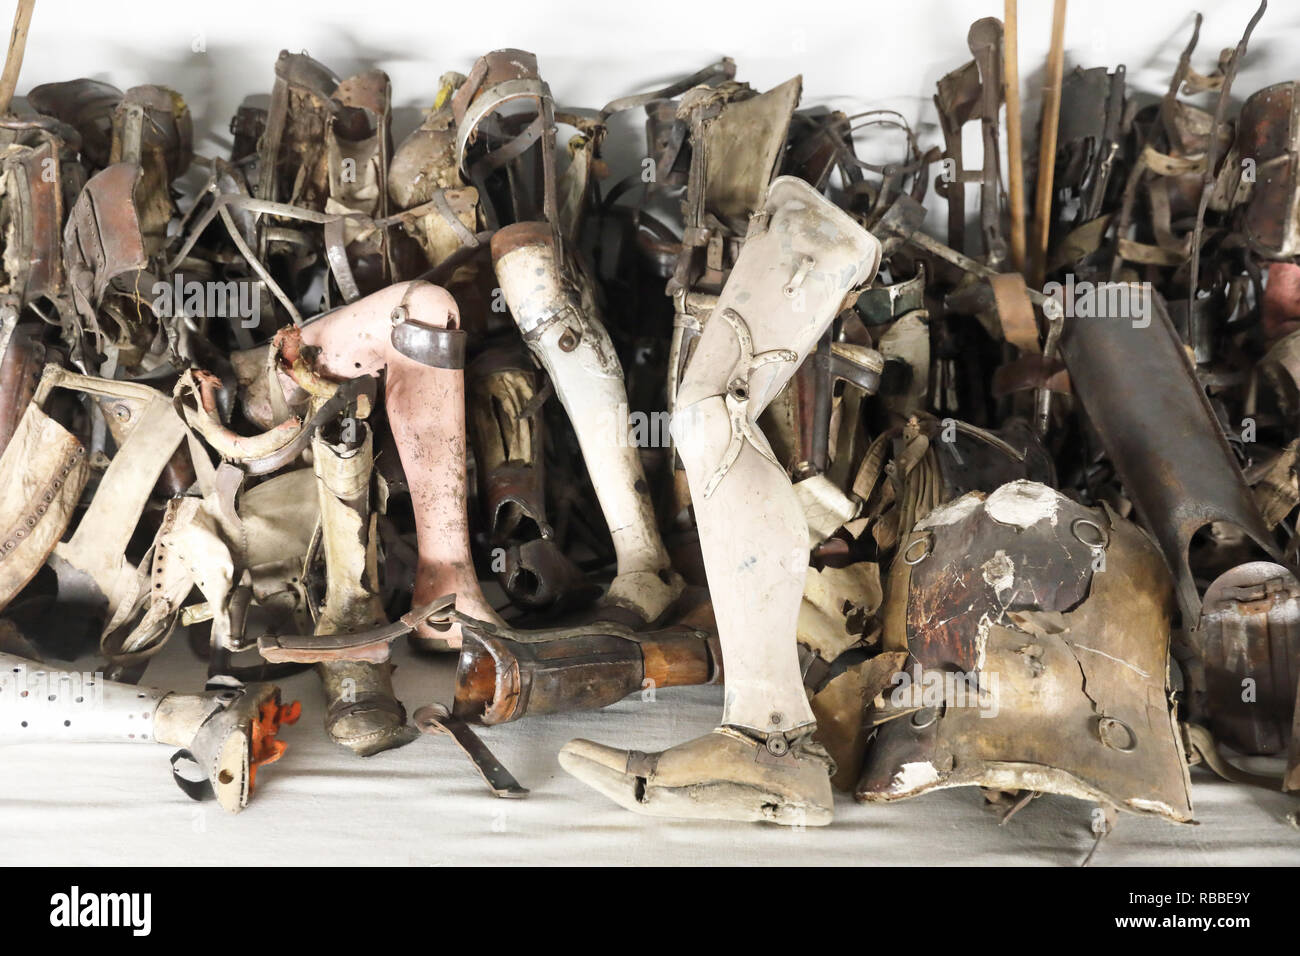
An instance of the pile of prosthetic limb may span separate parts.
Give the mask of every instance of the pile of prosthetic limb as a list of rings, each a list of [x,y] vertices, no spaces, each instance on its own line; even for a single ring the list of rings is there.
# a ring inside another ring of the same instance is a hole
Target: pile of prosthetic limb
[[[497,50],[433,82],[423,123],[395,142],[388,77],[378,69],[341,79],[306,53],[281,53],[266,108],[246,103],[232,119],[229,156],[197,156],[185,98],[163,85],[118,89],[86,78],[42,85],[0,105],[0,659],[0,742],[138,740],[168,744],[181,787],[241,809],[299,707],[281,701],[275,680],[312,667],[323,685],[329,737],[363,757],[432,733],[452,735],[500,797],[526,793],[481,744],[472,727],[604,707],[646,687],[725,683],[724,710],[713,733],[651,755],[575,739],[557,757],[567,771],[618,804],[644,814],[815,825],[831,822],[834,786],[869,804],[969,785],[1005,817],[1044,792],[1099,805],[1107,832],[1120,811],[1191,822],[1190,766],[1200,763],[1240,784],[1300,790],[1300,580],[1300,264],[1300,85],[1285,82],[1242,96],[1231,88],[1259,14],[1209,73],[1193,34],[1164,95],[1127,88],[1123,66],[1063,71],[1060,1],[1036,149],[1022,142],[1012,1],[1007,21],[980,19],[935,96],[943,143],[922,144],[900,114],[800,108],[801,78],[755,91],[727,58],[667,88],[579,111],[556,105],[532,52]],[[394,640],[458,659],[454,698],[397,701],[389,657]],[[194,694],[148,684],[149,659],[177,635],[194,649]],[[91,653],[105,676],[92,697],[26,691]],[[611,132],[644,117],[644,163],[623,179],[603,159]],[[867,128],[892,130],[903,148],[886,164],[863,161],[854,146]],[[929,188],[949,208],[946,237],[922,231]],[[1279,755],[1280,777],[1241,770],[1241,755]],[[961,153],[968,123],[983,131],[980,165]]]

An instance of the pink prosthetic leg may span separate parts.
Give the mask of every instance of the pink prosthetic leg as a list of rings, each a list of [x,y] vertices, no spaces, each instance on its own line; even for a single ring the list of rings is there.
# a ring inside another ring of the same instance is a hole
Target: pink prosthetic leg
[[[481,592],[470,553],[467,505],[466,435],[464,368],[465,334],[459,327],[459,310],[449,293],[424,281],[398,284],[336,310],[301,328],[300,345],[318,350],[309,358],[317,372],[336,381],[386,372],[385,404],[388,420],[408,482],[415,519],[419,554],[412,606],[419,607],[444,595],[455,594],[457,609],[472,617],[494,623],[503,623]],[[418,645],[429,650],[458,650],[463,640],[458,622],[441,631],[423,622],[411,636]],[[297,357],[290,336],[281,339],[281,355],[291,364]]]

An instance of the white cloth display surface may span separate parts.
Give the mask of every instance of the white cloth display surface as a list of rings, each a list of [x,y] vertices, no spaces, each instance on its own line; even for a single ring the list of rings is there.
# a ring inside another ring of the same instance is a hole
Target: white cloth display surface
[[[280,732],[290,748],[280,761],[259,771],[255,794],[243,814],[227,815],[212,801],[193,803],[170,781],[169,749],[153,743],[0,746],[0,860],[7,864],[50,865],[484,865],[913,865],[978,864],[1079,865],[1092,845],[1090,804],[1046,795],[1023,808],[1003,827],[975,788],[942,791],[890,805],[860,805],[840,793],[832,826],[799,830],[769,825],[655,819],[628,813],[561,771],[555,753],[576,736],[652,752],[706,732],[716,724],[723,694],[720,686],[660,690],[652,701],[635,696],[602,711],[540,717],[479,731],[483,740],[531,793],[523,800],[495,799],[450,738],[426,736],[399,750],[363,759],[329,742],[322,727],[322,697],[315,674],[306,673],[282,682],[285,700],[302,700],[303,718]],[[1122,813],[1117,830],[1102,842],[1091,865],[1272,865],[1300,863],[1300,830],[1287,822],[1300,799],[1223,781],[1200,769],[1192,769],[1197,826],[1178,826]],[[414,655],[400,639],[395,646],[395,690],[411,712],[450,686],[454,655],[432,660]],[[188,691],[200,689],[204,669],[179,634],[149,667],[146,682]],[[1256,759],[1242,764],[1256,770],[1279,771],[1281,761]],[[52,666],[75,671],[96,665],[88,659]]]

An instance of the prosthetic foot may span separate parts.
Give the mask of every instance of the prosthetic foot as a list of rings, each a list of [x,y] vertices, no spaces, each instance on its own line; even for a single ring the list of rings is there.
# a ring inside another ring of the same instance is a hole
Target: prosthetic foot
[[[323,662],[317,665],[327,703],[326,728],[331,740],[363,757],[369,756],[405,745],[420,736],[418,730],[406,723],[405,710],[394,694],[391,677],[392,665],[387,662],[379,664],[369,662],[344,660]]]
[[[809,533],[799,498],[755,421],[823,335],[850,291],[872,279],[880,258],[879,242],[800,179],[781,177],[774,181],[685,371],[671,431],[687,473],[720,638],[726,691],[722,727],[707,736],[651,756],[612,750],[581,740],[568,743],[559,756],[566,770],[628,808],[644,813],[811,825],[827,824],[831,818],[830,760],[809,740],[815,721],[804,690],[797,657],[796,626],[808,561]]]
[[[301,710],[298,702],[282,706],[278,688],[269,684],[248,685],[197,694],[180,694],[163,689],[104,680],[101,675],[60,672],[23,657],[0,652],[0,743],[67,742],[155,742],[182,748],[178,756],[190,757],[203,773],[204,781],[191,781],[176,773],[176,781],[186,793],[198,800],[210,787],[222,809],[237,813],[246,806],[254,788],[258,767],[278,760],[287,746],[275,738],[281,723],[295,723]]]
[[[623,623],[636,624],[656,620],[680,594],[684,584],[674,571],[659,533],[638,450],[629,438],[628,403],[621,365],[600,319],[591,284],[572,261],[557,257],[554,230],[543,222],[523,222],[500,229],[492,239],[493,261],[505,300],[531,350],[543,364],[572,423],[616,550],[617,574],[603,601],[607,608],[622,610]]]
[[[656,754],[621,750],[583,740],[574,740],[564,747],[559,757],[562,768],[627,809],[652,816],[766,822],[787,825],[819,826],[831,823],[833,803],[830,776],[834,768],[824,749],[806,734],[790,746],[784,736],[752,737],[733,727],[721,727],[701,737]]]

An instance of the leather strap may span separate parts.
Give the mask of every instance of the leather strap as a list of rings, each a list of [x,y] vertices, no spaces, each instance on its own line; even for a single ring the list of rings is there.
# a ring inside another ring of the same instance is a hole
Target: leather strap
[[[205,778],[200,780],[196,780],[183,776],[178,768],[178,764],[182,761],[188,761],[198,767],[198,761],[188,749],[182,749],[175,752],[170,759],[173,778],[179,789],[191,799],[198,802],[214,798],[215,794],[209,780]]]
[[[1037,323],[1023,276],[1018,273],[1005,273],[989,277],[988,281],[992,289],[1003,334],[1007,341],[1023,352],[1038,354],[1042,351],[1039,340]]]

